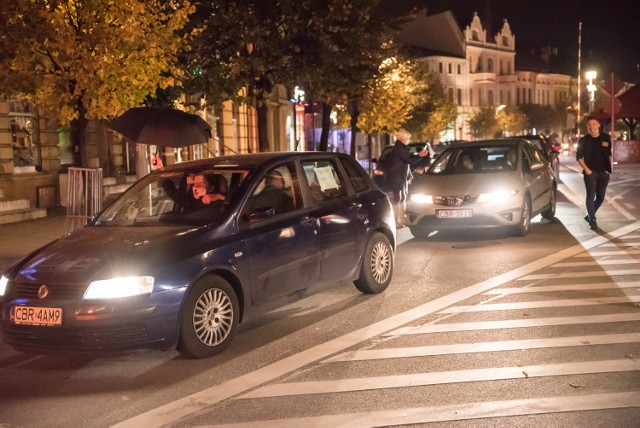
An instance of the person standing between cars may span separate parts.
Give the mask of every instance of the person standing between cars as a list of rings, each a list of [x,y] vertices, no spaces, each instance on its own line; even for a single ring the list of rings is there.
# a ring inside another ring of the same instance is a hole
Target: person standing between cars
[[[405,204],[408,185],[412,177],[409,166],[411,161],[410,149],[406,146],[410,142],[411,134],[407,131],[403,129],[398,132],[396,136],[397,139],[387,159],[385,167],[385,178],[388,187],[392,192],[394,209],[396,217],[396,223],[397,227],[404,227],[405,219]],[[429,155],[428,148],[419,152],[419,156],[423,157]]]
[[[596,220],[596,212],[604,201],[607,188],[612,170],[612,145],[610,135],[600,132],[600,121],[594,116],[587,116],[587,127],[588,133],[579,140],[576,155],[577,163],[582,166],[586,192],[586,204],[587,214],[584,218],[589,223],[591,230],[597,230],[598,226]]]

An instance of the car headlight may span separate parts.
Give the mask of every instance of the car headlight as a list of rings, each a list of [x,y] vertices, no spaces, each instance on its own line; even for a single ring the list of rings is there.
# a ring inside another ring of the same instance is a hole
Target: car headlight
[[[84,295],[84,299],[88,300],[93,299],[111,299],[128,297],[152,293],[154,282],[154,278],[150,276],[130,276],[128,277],[122,277],[105,280],[100,280],[91,282]]]
[[[518,191],[514,190],[501,190],[495,192],[480,194],[478,198],[478,202],[501,202],[506,200],[516,195]]]
[[[413,193],[408,197],[414,202],[424,204],[433,204],[433,196],[431,195],[427,195],[421,194]]]
[[[0,297],[4,296],[8,282],[8,278],[3,275],[2,275],[0,279]]]

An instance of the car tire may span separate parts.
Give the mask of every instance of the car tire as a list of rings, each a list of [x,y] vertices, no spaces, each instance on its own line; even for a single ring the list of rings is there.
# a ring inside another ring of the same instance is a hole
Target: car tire
[[[548,220],[550,220],[554,219],[556,210],[557,198],[557,190],[555,186],[554,186],[551,191],[550,203],[547,209],[541,213],[542,217]]]
[[[413,227],[409,227],[410,231],[410,232],[414,238],[421,239],[426,239],[430,236],[431,231],[425,228],[418,226],[411,226]]]
[[[182,355],[191,358],[204,358],[213,356],[223,351],[232,341],[236,333],[239,316],[239,306],[237,297],[233,287],[221,277],[210,275],[199,280],[188,293],[181,312],[180,333],[177,349]]]
[[[528,234],[530,230],[531,222],[531,205],[529,201],[529,197],[525,195],[522,205],[521,212],[521,217],[520,221],[518,225],[513,228],[514,235],[519,236],[524,236]]]
[[[381,233],[376,232],[371,237],[365,248],[362,259],[362,264],[359,278],[353,282],[360,292],[367,294],[376,294],[385,290],[388,286],[392,278],[394,263],[394,258],[393,249],[387,237]]]

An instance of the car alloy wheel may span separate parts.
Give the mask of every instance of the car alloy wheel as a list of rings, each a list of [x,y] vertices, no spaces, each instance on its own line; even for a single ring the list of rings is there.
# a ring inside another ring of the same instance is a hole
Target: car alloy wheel
[[[382,292],[387,288],[390,282],[393,270],[393,251],[390,243],[386,236],[380,233],[375,233],[368,242],[364,252],[362,265],[359,278],[354,282],[358,290],[367,294],[373,294]]]

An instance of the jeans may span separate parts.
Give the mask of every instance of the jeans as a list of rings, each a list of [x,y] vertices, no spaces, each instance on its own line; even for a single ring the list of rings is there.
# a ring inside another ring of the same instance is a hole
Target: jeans
[[[586,207],[589,218],[592,222],[596,220],[595,214],[604,201],[606,189],[608,185],[610,177],[610,174],[606,172],[602,172],[592,171],[592,173],[588,175],[584,175],[584,179],[586,192]]]

